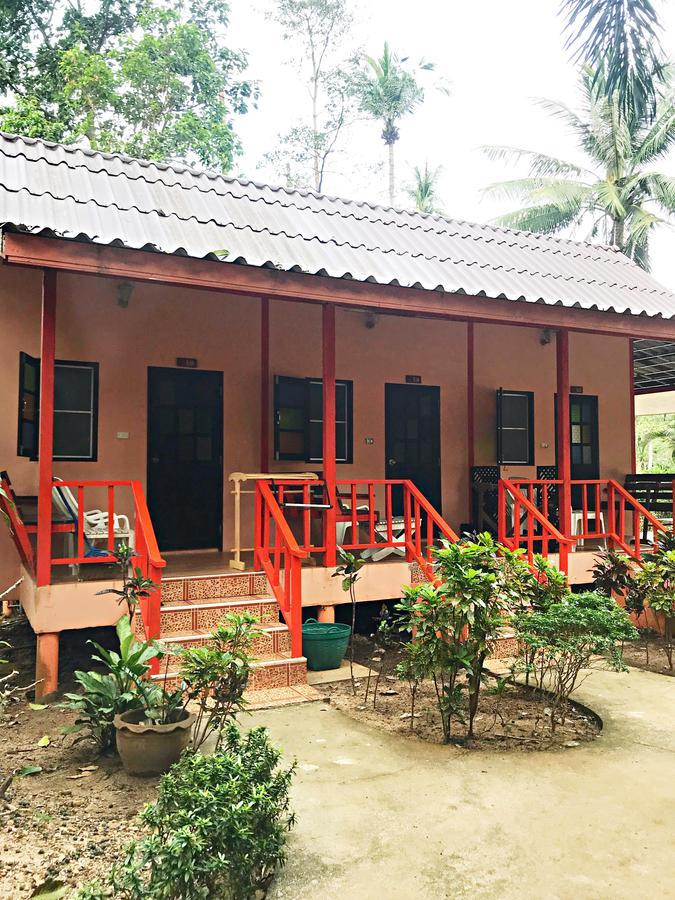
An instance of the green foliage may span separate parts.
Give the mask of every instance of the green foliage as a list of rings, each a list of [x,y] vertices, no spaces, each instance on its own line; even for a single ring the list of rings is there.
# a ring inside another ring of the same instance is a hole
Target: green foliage
[[[356,620],[356,583],[359,578],[359,572],[365,563],[365,560],[355,554],[338,547],[338,553],[341,563],[331,577],[341,577],[342,590],[350,594],[352,616],[350,638],[350,675],[353,694],[356,694],[356,684],[354,674],[354,647]]]
[[[150,597],[153,590],[158,587],[152,580],[145,578],[139,566],[133,566],[133,559],[136,551],[123,543],[118,548],[112,551],[111,555],[115,557],[122,576],[123,585],[121,590],[113,588],[105,589],[97,592],[97,595],[113,594],[119,597],[119,603],[126,603],[130,619],[132,618],[141,600]]]
[[[581,671],[596,664],[595,658],[600,657],[604,664],[619,671],[624,667],[619,643],[637,638],[638,632],[631,624],[627,613],[610,598],[598,593],[590,593],[570,594],[562,601],[550,604],[546,609],[517,613],[512,617],[517,637],[534,654],[539,685],[548,688],[553,694],[551,723],[553,730],[558,720],[564,721],[569,697],[578,685]]]
[[[667,658],[669,669],[673,670],[674,656],[675,604],[675,548],[672,548],[672,536],[665,536],[662,544],[655,549],[650,560],[644,562],[635,574],[628,591],[627,605],[637,613],[639,608],[642,613],[647,602],[654,612],[662,615],[664,623],[664,643],[663,648]]]
[[[426,161],[423,169],[416,165],[413,170],[414,180],[413,184],[407,189],[407,193],[418,211],[429,214],[442,212],[438,207],[437,186],[442,169],[441,165],[432,170]]]
[[[661,30],[653,3],[649,0],[602,0],[563,0],[561,8],[566,18],[567,48],[573,50],[575,60],[584,62],[606,72],[605,93],[614,97],[619,115],[628,116],[636,113],[649,119],[655,116],[658,96],[663,84],[663,50],[660,43]]]
[[[253,642],[261,633],[256,627],[257,621],[253,614],[228,614],[211,636],[210,645],[183,649],[181,656],[180,674],[186,700],[195,704],[198,709],[193,732],[193,746],[196,751],[211,735],[216,734],[216,752],[221,748],[227,723],[244,707],[243,695],[250,677],[251,649]]]
[[[675,467],[675,413],[664,414],[642,415],[636,417],[637,471],[643,473],[671,473]]]
[[[76,671],[73,676],[82,689],[81,693],[66,693],[63,708],[75,711],[77,715],[74,725],[65,727],[64,733],[84,732],[84,736],[93,740],[103,752],[115,745],[115,732],[113,721],[116,715],[132,709],[145,708],[148,712],[148,718],[161,721],[168,719],[175,711],[180,699],[180,694],[167,695],[160,686],[147,680],[151,660],[162,655],[161,647],[154,642],[138,642],[133,634],[128,617],[122,616],[116,626],[120,647],[119,652],[107,650],[95,642],[89,641],[97,651],[91,658],[103,664],[107,671],[103,673],[96,671]]]
[[[521,203],[519,208],[498,218],[500,224],[542,233],[557,233],[569,229],[581,230],[583,239],[600,241],[614,245],[644,268],[649,269],[649,239],[655,229],[668,222],[675,211],[675,179],[658,171],[658,166],[675,142],[675,104],[670,89],[660,99],[654,121],[635,111],[623,117],[619,115],[616,96],[608,97],[596,70],[586,69],[582,72],[583,109],[580,115],[558,101],[539,100],[541,107],[567,126],[576,137],[587,161],[579,164],[529,150],[496,146],[483,148],[491,160],[529,163],[529,176],[491,185],[487,190],[496,196]]]
[[[523,601],[523,590],[531,590],[534,578],[521,556],[498,545],[488,533],[477,535],[476,541],[466,539],[453,543],[444,542],[442,549],[435,550],[439,583],[418,585],[404,589],[404,598],[398,605],[400,629],[412,635],[400,673],[404,678],[433,679],[445,741],[451,738],[453,719],[464,721],[464,693],[468,703],[468,739],[473,739],[473,724],[478,707],[485,662],[491,643],[514,603]]]
[[[280,752],[270,742],[265,728],[257,728],[242,736],[236,727],[231,724],[227,727],[221,751],[209,756],[187,752],[161,780],[157,800],[146,807],[140,817],[151,833],[128,844],[123,862],[114,867],[110,880],[115,896],[129,900],[193,900],[210,897],[226,900],[243,900],[267,888],[278,868],[284,864],[286,834],[294,826],[295,816],[290,810],[289,791],[294,768],[279,768]],[[80,900],[101,897],[90,884],[87,894],[79,893]]]
[[[232,125],[232,115],[245,112],[257,89],[250,82],[238,79],[246,64],[246,56],[223,46],[222,34],[228,23],[229,5],[225,0],[179,2],[175,0],[95,0],[90,4],[72,3],[67,0],[4,0],[0,5],[0,89],[12,98],[0,113],[1,129],[68,143],[85,135],[93,149],[123,152],[155,160],[194,160],[227,171],[239,147]]]
[[[596,555],[595,563],[592,569],[593,583],[595,590],[609,597],[614,593],[621,594],[626,590],[631,582],[631,574],[633,570],[633,566],[629,557],[622,553],[612,549],[604,549]]]

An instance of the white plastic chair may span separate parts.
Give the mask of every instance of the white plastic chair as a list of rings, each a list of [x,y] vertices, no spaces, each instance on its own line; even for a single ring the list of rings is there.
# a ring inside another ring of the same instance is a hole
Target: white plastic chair
[[[63,485],[61,479],[54,477],[54,483],[52,491],[53,504],[64,517],[77,523],[80,514],[76,498],[68,486]],[[83,512],[83,529],[86,541],[107,540],[109,519],[108,512],[96,509]],[[114,514],[114,538],[125,542],[131,549],[135,546],[134,542],[135,536],[127,516],[122,514]]]

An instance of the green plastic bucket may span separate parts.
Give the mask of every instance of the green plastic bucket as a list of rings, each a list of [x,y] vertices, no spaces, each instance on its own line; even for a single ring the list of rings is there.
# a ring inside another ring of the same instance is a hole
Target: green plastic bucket
[[[303,622],[302,631],[302,639],[303,654],[307,660],[307,668],[312,671],[321,671],[339,668],[347,650],[350,637],[351,629],[349,625],[337,623],[321,623],[312,617]]]

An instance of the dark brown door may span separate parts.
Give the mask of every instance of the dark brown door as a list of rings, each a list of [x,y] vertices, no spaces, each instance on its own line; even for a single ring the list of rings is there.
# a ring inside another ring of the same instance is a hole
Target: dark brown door
[[[385,384],[385,431],[386,477],[392,479],[410,479],[437,510],[441,511],[440,424],[440,391],[438,387],[402,384]],[[394,515],[402,515],[402,491],[394,491]]]
[[[594,480],[599,478],[599,451],[598,400],[597,396],[573,394],[570,397],[570,434],[571,474],[572,480]],[[572,507],[579,510],[582,506],[582,486],[572,486]],[[595,491],[588,490],[589,506],[594,507]]]
[[[151,367],[148,371],[148,506],[161,551],[220,547],[222,543],[223,437],[223,374],[216,372]]]

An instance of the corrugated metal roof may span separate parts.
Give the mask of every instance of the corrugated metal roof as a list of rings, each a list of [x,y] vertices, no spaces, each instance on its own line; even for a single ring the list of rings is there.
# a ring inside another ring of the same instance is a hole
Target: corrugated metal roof
[[[0,222],[18,230],[199,258],[216,257],[225,250],[224,264],[242,264],[432,290],[654,316],[675,317],[675,296],[615,249],[552,237],[456,220],[240,180],[179,165],[166,165],[0,133]]]

